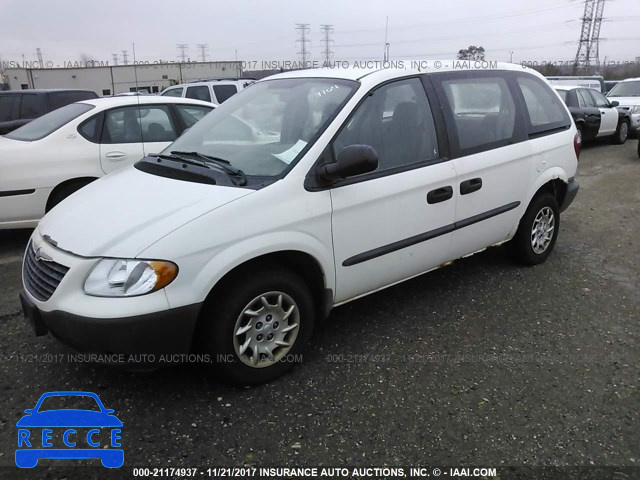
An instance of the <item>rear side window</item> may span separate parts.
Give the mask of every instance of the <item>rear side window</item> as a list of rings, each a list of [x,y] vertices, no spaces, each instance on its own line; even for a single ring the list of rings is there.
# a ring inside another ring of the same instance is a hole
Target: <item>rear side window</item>
[[[525,102],[529,121],[531,126],[530,133],[541,133],[545,131],[552,130],[562,127],[568,127],[571,123],[564,107],[550,87],[543,82],[533,77],[525,77],[519,76],[517,80]]]
[[[18,95],[0,95],[0,122],[4,122],[8,121],[15,120],[16,113],[19,99]]]
[[[171,88],[173,89],[168,89],[163,92],[161,96],[178,97],[182,97],[182,94],[183,88]]]
[[[45,95],[35,94],[25,94],[22,98],[20,117],[24,119],[34,119],[43,115],[49,111],[47,99]]]
[[[193,86],[187,88],[186,95],[187,98],[190,98],[204,101],[211,102],[211,97],[210,92],[208,86]]]
[[[222,103],[232,96],[237,93],[237,89],[235,85],[217,85],[213,86],[213,90],[216,97],[218,103]]]
[[[465,153],[471,153],[470,149],[477,151],[489,149],[511,140],[514,135],[516,118],[514,101],[512,97],[506,79],[499,77],[481,77],[477,78],[464,78],[445,80],[441,83],[457,129],[460,149]]]
[[[50,93],[50,97],[52,109],[56,109],[69,104],[84,100],[90,99],[97,98],[97,96],[94,92],[73,91],[69,92],[54,92]]]
[[[74,103],[53,111],[13,131],[6,135],[7,138],[11,138],[16,140],[31,141],[42,139],[81,115],[96,107],[92,105],[81,103]]]
[[[137,143],[146,142],[169,142],[178,137],[170,119],[168,107],[164,106],[130,106],[112,109],[106,112],[105,117],[102,136],[102,143],[113,144]]]

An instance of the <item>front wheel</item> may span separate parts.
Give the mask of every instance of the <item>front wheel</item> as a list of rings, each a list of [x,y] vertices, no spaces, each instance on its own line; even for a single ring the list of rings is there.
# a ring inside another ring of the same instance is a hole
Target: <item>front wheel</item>
[[[559,208],[555,197],[549,193],[543,193],[535,196],[521,220],[517,231],[514,237],[507,245],[514,259],[521,263],[528,265],[534,265],[542,263],[548,258],[555,244],[559,230],[560,223]]]
[[[629,125],[627,121],[623,121],[619,123],[619,124],[615,133],[612,138],[612,142],[615,144],[621,145],[625,143],[628,137]]]
[[[312,296],[304,281],[291,271],[274,268],[257,270],[236,278],[230,286],[219,293],[219,298],[212,298],[206,307],[202,317],[201,344],[205,351],[212,354],[216,369],[226,381],[239,385],[247,385],[265,383],[280,376],[301,361],[301,354],[313,331],[315,311]]]

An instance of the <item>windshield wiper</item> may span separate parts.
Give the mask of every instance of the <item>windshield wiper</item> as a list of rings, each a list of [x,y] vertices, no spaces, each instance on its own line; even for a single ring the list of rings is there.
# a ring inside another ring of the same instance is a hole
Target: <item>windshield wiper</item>
[[[209,161],[211,163],[231,176],[238,177],[238,186],[246,185],[247,181],[246,176],[244,172],[236,167],[232,166],[230,161],[220,158],[200,153],[195,151],[191,152],[179,151],[171,151],[171,154],[180,158],[184,155],[191,156],[202,159],[203,163],[210,167]]]
[[[210,165],[203,161],[194,160],[180,156],[181,155],[176,155],[172,153],[171,155],[161,154],[149,154],[150,157],[157,158],[174,160],[178,160],[192,165],[201,166],[210,169]]]

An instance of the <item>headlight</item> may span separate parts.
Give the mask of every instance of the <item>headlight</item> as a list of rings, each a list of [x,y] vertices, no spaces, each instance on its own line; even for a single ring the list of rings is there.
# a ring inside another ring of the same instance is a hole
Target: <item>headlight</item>
[[[88,276],[84,285],[85,293],[96,296],[117,297],[126,297],[146,294],[163,288],[173,281],[177,275],[178,269],[175,264],[165,261],[116,259],[102,259],[97,263]]]

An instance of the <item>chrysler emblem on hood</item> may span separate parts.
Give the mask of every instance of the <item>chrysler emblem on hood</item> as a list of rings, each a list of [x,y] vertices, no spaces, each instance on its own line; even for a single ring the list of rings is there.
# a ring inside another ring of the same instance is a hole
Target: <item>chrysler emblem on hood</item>
[[[38,261],[42,261],[49,262],[53,261],[53,258],[43,252],[41,247],[38,247],[35,251],[34,256],[35,254],[35,260]]]

